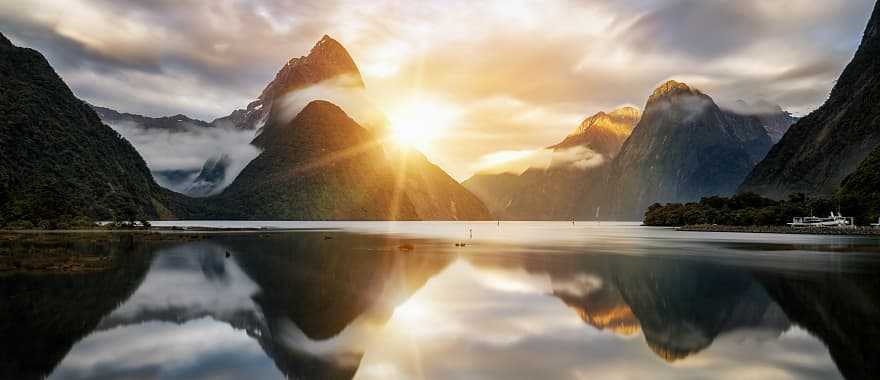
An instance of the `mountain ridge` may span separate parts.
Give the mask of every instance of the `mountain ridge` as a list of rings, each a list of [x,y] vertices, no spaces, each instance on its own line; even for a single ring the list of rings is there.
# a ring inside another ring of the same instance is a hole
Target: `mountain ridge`
[[[828,196],[837,191],[844,178],[855,171],[858,167],[880,143],[880,108],[876,107],[876,99],[880,98],[880,18],[880,2],[874,8],[860,45],[853,58],[843,71],[824,104],[792,126],[779,142],[740,185],[738,192],[753,192],[775,199],[780,199],[795,193],[802,193],[818,196]]]
[[[76,219],[109,220],[164,219],[185,216],[189,207],[184,198],[158,186],[151,176],[146,164],[132,145],[109,127],[103,124],[89,105],[78,99],[42,55],[34,49],[16,47],[4,37],[0,41],[0,113],[0,146],[13,148],[0,152],[0,224],[24,222],[34,225],[48,223],[44,228],[62,227]]]

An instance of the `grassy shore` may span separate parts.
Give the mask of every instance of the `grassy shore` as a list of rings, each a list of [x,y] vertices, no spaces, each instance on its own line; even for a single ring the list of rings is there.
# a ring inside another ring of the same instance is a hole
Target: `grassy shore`
[[[809,227],[797,228],[786,226],[740,226],[718,225],[693,225],[676,228],[680,231],[701,232],[720,232],[743,233],[763,233],[786,234],[838,235],[851,236],[880,236],[880,228],[862,227],[830,228]]]
[[[216,237],[242,236],[240,235],[267,237],[274,233],[290,232],[292,230],[278,229],[170,228],[120,229],[99,228],[64,230],[0,230],[0,277],[15,274],[89,273],[110,270],[115,256],[112,247],[126,246],[135,242],[179,242],[194,241]]]

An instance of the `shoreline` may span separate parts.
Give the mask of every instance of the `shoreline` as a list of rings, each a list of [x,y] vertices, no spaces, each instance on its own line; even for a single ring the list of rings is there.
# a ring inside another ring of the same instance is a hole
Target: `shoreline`
[[[692,232],[715,232],[738,233],[759,233],[782,234],[821,235],[844,236],[876,236],[880,237],[880,228],[860,227],[836,228],[828,228],[810,227],[796,228],[788,226],[741,226],[719,225],[695,225],[691,226],[676,227],[675,231]]]
[[[146,229],[104,229],[100,228],[88,229],[44,230],[0,230],[0,241],[22,241],[43,242],[79,240],[98,241],[109,241],[123,239],[133,239],[141,241],[156,240],[154,241],[193,240],[215,237],[250,235],[264,235],[280,233],[319,231],[330,232],[334,229],[290,228],[225,228],[203,227],[154,227]]]

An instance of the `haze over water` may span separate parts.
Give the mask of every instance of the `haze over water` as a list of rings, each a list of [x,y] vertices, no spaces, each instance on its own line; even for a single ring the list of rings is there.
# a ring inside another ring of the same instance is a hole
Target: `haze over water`
[[[188,225],[302,228],[294,232],[265,232],[235,235],[217,234],[195,241],[65,244],[75,252],[108,257],[109,270],[75,274],[15,273],[0,275],[0,297],[8,302],[0,313],[0,336],[5,337],[0,356],[0,374],[19,374],[18,378],[82,379],[105,378],[282,378],[431,379],[734,378],[801,379],[867,378],[878,369],[871,360],[878,350],[880,242],[872,238],[783,235],[689,233],[622,223],[531,223],[239,222],[184,222]],[[0,249],[32,249],[6,242]],[[412,252],[399,249],[404,243],[414,245]]]

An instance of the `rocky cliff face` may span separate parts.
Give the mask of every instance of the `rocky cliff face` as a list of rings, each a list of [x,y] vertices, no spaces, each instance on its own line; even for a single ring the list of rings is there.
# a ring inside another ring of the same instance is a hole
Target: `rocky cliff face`
[[[0,144],[3,148],[0,154],[0,224],[23,220],[36,222],[84,217],[93,219],[168,218],[185,213],[181,197],[159,187],[153,180],[143,160],[129,143],[101,121],[94,111],[74,95],[41,54],[33,50],[14,46],[3,37],[0,42]]]
[[[683,202],[699,200],[703,196],[732,194],[740,182],[765,155],[773,144],[759,117],[745,116],[720,109],[709,96],[683,83],[670,81],[657,88],[647,101],[642,117],[609,169],[607,193],[610,217],[618,219],[640,219],[645,209],[655,202]]]
[[[829,195],[836,191],[844,178],[855,170],[870,153],[880,145],[880,108],[877,101],[880,97],[880,7],[876,5],[861,44],[853,59],[843,72],[825,104],[793,126],[740,186],[739,192],[753,192],[773,198],[781,198],[793,193]]]
[[[274,104],[279,98],[292,91],[298,90],[334,78],[339,79],[339,85],[354,88],[363,88],[364,84],[357,66],[345,48],[337,41],[325,35],[311,50],[307,56],[292,59],[277,73],[275,78],[268,84],[256,100],[248,104],[246,108],[233,111],[230,115],[214,120],[212,124],[220,126],[229,126],[246,129],[256,129],[264,126],[271,114]]]
[[[636,108],[624,107],[608,113],[600,112],[584,120],[579,127],[559,143],[547,148],[553,151],[553,158],[548,168],[532,168],[519,175],[504,173],[495,175],[477,174],[462,184],[481,198],[498,218],[520,220],[567,220],[571,218],[586,219],[594,218],[599,203],[596,195],[602,192],[608,165],[614,158],[638,121],[641,115]]]

